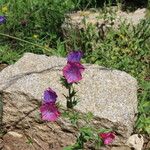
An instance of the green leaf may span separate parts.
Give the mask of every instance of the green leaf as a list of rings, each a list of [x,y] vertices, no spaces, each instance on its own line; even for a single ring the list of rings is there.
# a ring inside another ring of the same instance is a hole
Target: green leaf
[[[74,149],[73,146],[68,146],[64,148],[62,149],[64,150],[73,150]]]

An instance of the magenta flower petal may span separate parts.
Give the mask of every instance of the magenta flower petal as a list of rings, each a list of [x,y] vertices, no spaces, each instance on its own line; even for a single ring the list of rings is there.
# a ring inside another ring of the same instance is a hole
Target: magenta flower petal
[[[68,83],[72,83],[80,81],[82,78],[82,73],[84,70],[85,69],[84,66],[79,63],[74,63],[68,62],[67,64],[63,69],[63,74],[66,79]]]
[[[44,103],[46,104],[42,104],[41,108],[40,106],[41,117],[42,115],[42,120],[49,121],[56,121],[59,116],[60,116],[60,112],[58,110],[57,106],[53,103]]]
[[[83,57],[83,52],[79,51],[73,51],[69,53],[67,57],[67,61],[70,62],[80,62],[82,55]]]
[[[55,103],[56,101],[57,96],[56,92],[55,92],[50,88],[48,88],[48,89],[44,91],[43,100],[44,103]]]
[[[108,145],[113,142],[113,139],[108,137],[108,138],[105,139],[104,142],[105,145]]]
[[[115,138],[115,134],[111,132],[107,132],[109,133],[101,133],[99,134],[100,138],[102,138],[103,141],[105,145],[108,145],[112,143]]]

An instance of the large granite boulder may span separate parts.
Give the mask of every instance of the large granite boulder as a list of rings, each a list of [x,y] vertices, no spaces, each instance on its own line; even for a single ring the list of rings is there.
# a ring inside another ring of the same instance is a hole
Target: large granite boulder
[[[51,143],[51,138],[55,136],[60,147],[71,143],[75,141],[75,136],[72,135],[73,131],[69,131],[64,129],[67,124],[68,123],[64,123],[63,118],[58,119],[57,123],[44,123],[40,121],[39,108],[39,102],[41,102],[41,97],[43,92],[46,88],[51,87],[58,95],[58,100],[62,106],[66,107],[66,101],[62,93],[68,92],[62,86],[60,82],[60,78],[62,75],[62,68],[66,63],[66,59],[54,56],[50,57],[43,55],[38,55],[30,53],[26,53],[20,60],[13,65],[8,66],[0,72],[0,92],[2,97],[3,105],[3,124],[8,130],[12,129],[20,128],[25,130],[29,135],[35,139],[38,137],[41,141],[41,143],[47,142]],[[83,74],[83,78],[79,84],[74,87],[78,90],[78,95],[80,99],[80,103],[74,108],[82,113],[92,112],[96,118],[93,120],[93,124],[98,128],[102,127],[111,128],[115,129],[117,136],[116,144],[123,144],[132,132],[135,119],[135,115],[137,112],[137,81],[127,73],[117,70],[113,70],[99,66],[86,64],[85,66],[86,68]],[[56,148],[53,144],[52,147]]]

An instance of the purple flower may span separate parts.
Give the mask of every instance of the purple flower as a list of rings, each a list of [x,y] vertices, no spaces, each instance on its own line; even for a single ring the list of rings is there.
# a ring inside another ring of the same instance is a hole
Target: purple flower
[[[113,132],[109,132],[107,133],[100,133],[99,135],[100,139],[101,137],[105,145],[111,144],[115,138],[115,134]]]
[[[46,103],[42,104],[42,106],[40,107],[41,117],[42,115],[42,120],[49,121],[56,121],[59,116],[60,116],[60,112],[58,110],[57,106],[53,103]]]
[[[73,51],[69,53],[67,57],[67,61],[70,62],[80,62],[82,55],[83,57],[83,52],[79,51]]]
[[[5,23],[6,19],[5,16],[0,16],[0,24],[1,24]]]
[[[50,88],[48,88],[48,89],[44,91],[43,99],[43,103],[55,103],[56,102],[57,94]]]
[[[68,83],[72,83],[80,81],[82,78],[82,73],[84,70],[85,69],[84,66],[79,63],[75,62],[71,63],[73,62],[68,62],[67,64],[63,69],[63,75],[66,79]]]

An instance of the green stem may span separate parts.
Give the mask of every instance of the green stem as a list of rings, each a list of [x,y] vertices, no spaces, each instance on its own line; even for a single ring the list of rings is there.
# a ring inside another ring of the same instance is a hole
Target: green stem
[[[69,95],[70,99],[68,100],[72,101],[72,97],[70,96],[71,94],[71,86],[73,85],[69,86]]]
[[[67,104],[67,108],[71,108],[72,110],[73,106],[72,97],[71,95],[70,97],[71,93],[72,84],[71,84],[68,89],[69,99],[68,97]]]
[[[48,50],[50,50],[40,45],[27,41],[13,36],[7,34],[1,33],[0,34],[2,36],[3,36],[13,39],[26,43],[30,44],[43,49]]]

